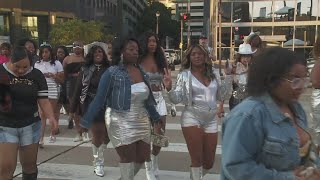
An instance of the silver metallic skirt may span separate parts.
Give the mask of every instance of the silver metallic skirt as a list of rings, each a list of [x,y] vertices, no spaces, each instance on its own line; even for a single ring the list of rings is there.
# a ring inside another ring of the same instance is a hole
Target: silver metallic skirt
[[[166,103],[161,91],[157,91],[159,92],[153,92],[153,95],[155,99],[157,104],[156,107],[157,112],[161,115],[159,116],[166,116],[167,114],[167,110]]]
[[[139,106],[131,104],[130,112],[117,112],[110,108],[107,108],[105,115],[106,124],[110,140],[114,147],[120,147],[118,146],[128,145],[141,140],[147,143],[150,143],[151,134],[150,125],[150,121],[147,113],[144,107]]]

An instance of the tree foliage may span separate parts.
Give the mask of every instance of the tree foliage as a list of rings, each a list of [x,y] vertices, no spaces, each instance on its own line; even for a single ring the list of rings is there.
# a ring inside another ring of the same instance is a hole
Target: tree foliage
[[[56,24],[52,27],[52,31],[51,29],[49,36],[51,44],[56,45],[64,45],[71,44],[76,40],[80,40],[84,42],[86,44],[88,44],[94,41],[102,41],[105,37],[103,31],[103,23],[94,21],[84,22],[80,20],[76,19],[74,19],[62,23]]]
[[[156,26],[157,22],[156,13],[158,11],[160,12],[159,23],[159,32],[158,37],[159,35],[160,40],[164,40],[166,36],[168,36],[174,39],[174,42],[179,42],[179,40],[180,34],[179,36],[180,25],[178,21],[172,19],[172,15],[171,10],[167,8],[164,4],[157,2],[150,1],[150,5],[144,10],[142,17],[137,26],[137,34],[142,34],[142,33],[150,31],[155,32],[156,30]],[[174,46],[178,46],[178,44],[174,44]]]

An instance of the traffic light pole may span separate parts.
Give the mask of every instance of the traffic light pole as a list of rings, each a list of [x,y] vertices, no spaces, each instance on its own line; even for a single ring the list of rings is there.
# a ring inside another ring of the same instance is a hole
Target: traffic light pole
[[[180,35],[181,33],[180,38],[181,38],[180,45],[181,50],[180,59],[182,63],[183,57],[183,19],[181,18],[180,22],[181,20],[181,30]]]
[[[191,42],[190,37],[190,17],[189,17],[188,18],[188,27],[187,36],[187,40],[188,48],[190,45],[190,40]],[[187,7],[187,14],[190,14],[189,16],[190,16],[191,15],[190,11],[191,11],[190,4],[190,0],[188,0]]]

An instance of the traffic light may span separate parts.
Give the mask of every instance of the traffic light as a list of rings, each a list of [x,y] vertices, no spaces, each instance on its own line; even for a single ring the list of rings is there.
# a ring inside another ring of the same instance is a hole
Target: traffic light
[[[191,13],[184,13],[182,16],[182,20],[186,21],[189,20],[190,14]]]

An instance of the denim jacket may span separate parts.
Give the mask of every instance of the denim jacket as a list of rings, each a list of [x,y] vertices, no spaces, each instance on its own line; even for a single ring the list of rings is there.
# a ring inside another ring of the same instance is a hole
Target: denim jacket
[[[192,103],[192,74],[189,68],[179,73],[177,77],[177,81],[174,87],[168,92],[168,96],[171,102],[175,104],[182,103],[185,105],[191,105]],[[216,80],[218,84],[218,88],[217,92],[216,97],[218,101],[222,101],[230,99],[232,92],[232,80],[233,80],[232,76],[226,76],[228,75],[223,76],[224,80],[221,80],[222,77],[220,75],[218,71],[218,69],[213,69],[214,75],[215,75],[215,79],[213,80]]]
[[[291,120],[282,113],[269,94],[266,94],[260,97],[249,97],[240,104],[235,107],[225,119],[222,129],[222,165],[221,180],[296,180],[293,170],[299,166],[304,165],[303,161],[299,155],[299,141],[297,131]],[[297,102],[293,104],[292,109],[297,119],[297,125],[306,130],[307,128],[307,120],[306,115],[300,104]],[[319,156],[315,158],[319,161]]]
[[[126,112],[130,111],[131,97],[131,86],[132,84],[128,73],[123,64],[116,66],[112,66],[102,75],[96,95],[93,101],[89,106],[87,111],[83,117],[80,123],[81,127],[88,128],[91,126],[93,120],[98,113],[102,108],[109,107],[114,110],[122,112]],[[145,72],[144,73],[139,65],[139,68],[143,76],[144,81],[149,88],[150,91],[149,96],[145,103],[146,109],[151,119],[155,122],[160,120],[160,116],[155,108],[156,102],[153,96],[153,94],[149,85],[149,81],[148,77]]]

